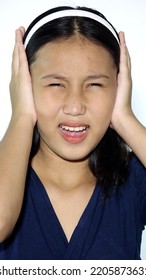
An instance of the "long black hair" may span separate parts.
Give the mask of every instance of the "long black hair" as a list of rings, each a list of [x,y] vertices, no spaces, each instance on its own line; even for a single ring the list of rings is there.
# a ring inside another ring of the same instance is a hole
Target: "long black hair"
[[[96,44],[104,47],[111,55],[115,64],[118,73],[119,69],[120,55],[120,49],[119,44],[114,36],[109,29],[100,23],[90,18],[80,17],[75,16],[73,17],[69,17],[59,18],[45,24],[38,29],[32,36],[26,48],[26,52],[29,65],[30,65],[35,61],[37,52],[41,47],[50,42],[57,41],[61,39],[67,39],[77,34],[88,39]],[[89,156],[89,165],[90,169],[96,178],[99,185],[103,188],[104,196],[106,198],[108,197],[112,189],[121,185],[125,180],[128,174],[128,164],[129,152],[127,146],[119,135],[113,129],[109,127],[100,142],[94,150]],[[70,9],[74,9],[75,8],[63,6],[61,7],[53,8],[37,17],[28,28],[26,32],[24,37],[24,41],[33,25],[40,19],[50,14],[58,11]],[[36,154],[39,149],[40,139],[36,124],[34,131],[34,134],[31,153],[31,158]],[[77,7],[76,9],[88,11],[98,15],[104,19],[109,22],[102,14],[95,10],[85,7]],[[116,33],[118,38],[118,34],[113,26],[112,26]]]

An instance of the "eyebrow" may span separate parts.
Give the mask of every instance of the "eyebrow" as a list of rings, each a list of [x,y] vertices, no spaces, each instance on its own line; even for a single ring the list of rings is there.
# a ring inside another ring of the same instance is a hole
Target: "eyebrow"
[[[110,77],[104,74],[100,74],[96,75],[90,75],[86,77],[85,81],[97,79],[109,79]]]
[[[64,76],[56,74],[51,74],[41,77],[41,81],[42,80],[53,78],[59,80],[68,81],[68,78]],[[100,74],[96,75],[90,75],[85,78],[85,81],[99,79],[109,79],[110,77],[104,74]]]
[[[67,81],[69,80],[64,76],[63,76],[56,74],[51,74],[49,75],[48,75],[41,77],[42,80],[47,79],[53,78],[55,79]]]

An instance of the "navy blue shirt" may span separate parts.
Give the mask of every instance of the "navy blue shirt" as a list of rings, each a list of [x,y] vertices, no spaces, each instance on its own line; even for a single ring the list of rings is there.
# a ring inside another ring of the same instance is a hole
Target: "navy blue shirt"
[[[106,202],[102,201],[103,194],[101,189],[97,184],[88,204],[85,209],[75,229],[69,242],[68,241],[56,215],[50,200],[44,187],[34,170],[30,167],[28,172],[23,207],[19,219],[13,232],[10,238],[0,244],[0,259],[3,260],[66,260],[76,260],[81,259],[92,260],[114,260],[124,259],[127,260],[140,259],[140,248],[142,231],[146,222],[146,170],[135,156],[133,157],[130,164],[130,171],[128,179],[121,187],[119,193],[113,192],[110,197]]]

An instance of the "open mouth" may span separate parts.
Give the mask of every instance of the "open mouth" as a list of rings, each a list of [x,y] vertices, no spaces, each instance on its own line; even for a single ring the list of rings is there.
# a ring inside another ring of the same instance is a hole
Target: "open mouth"
[[[89,126],[87,125],[76,126],[72,126],[64,125],[60,124],[59,127],[60,134],[64,137],[63,138],[69,142],[77,143],[82,141],[87,135],[89,128]]]

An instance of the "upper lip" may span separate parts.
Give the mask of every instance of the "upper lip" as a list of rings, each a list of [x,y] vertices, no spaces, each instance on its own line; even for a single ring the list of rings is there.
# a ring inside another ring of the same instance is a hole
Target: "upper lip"
[[[76,127],[89,127],[89,125],[85,123],[81,122],[83,123],[79,122],[75,122],[77,123],[71,122],[63,122],[59,124],[59,126],[63,126]]]

